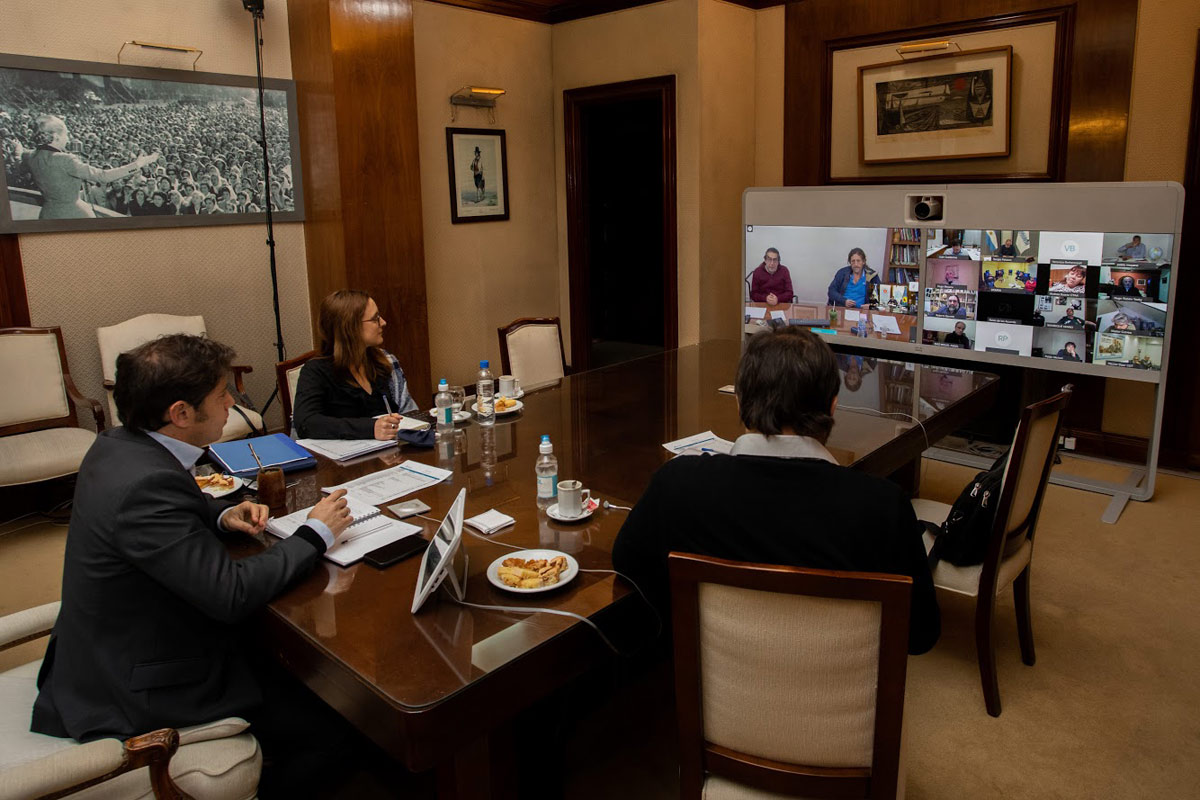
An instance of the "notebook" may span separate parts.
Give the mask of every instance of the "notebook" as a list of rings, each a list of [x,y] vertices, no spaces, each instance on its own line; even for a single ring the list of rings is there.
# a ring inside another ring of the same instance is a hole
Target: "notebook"
[[[224,472],[240,477],[254,476],[258,470],[258,465],[250,451],[251,443],[264,467],[279,466],[286,472],[316,466],[316,460],[312,455],[294,442],[286,434],[278,433],[273,435],[213,444],[208,448],[214,459],[220,463]]]
[[[347,496],[347,502],[354,521],[335,544],[324,553],[325,558],[341,566],[348,566],[362,559],[365,555],[373,550],[408,536],[421,533],[420,527],[382,516],[380,509]],[[312,506],[278,518],[271,518],[266,525],[267,531],[280,538],[287,538],[305,523]]]

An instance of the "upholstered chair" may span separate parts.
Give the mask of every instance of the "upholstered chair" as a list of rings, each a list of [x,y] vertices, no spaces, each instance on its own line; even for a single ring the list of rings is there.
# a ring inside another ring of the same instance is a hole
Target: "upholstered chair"
[[[97,329],[100,354],[111,425],[120,425],[112,390],[116,376],[116,362],[119,355],[160,336],[180,333],[207,336],[203,316],[181,316],[161,314],[145,314],[118,324]],[[223,442],[263,433],[263,419],[255,409],[236,403],[231,410],[219,441]],[[235,386],[238,392],[244,396],[243,375],[252,371],[251,366],[233,366]]]
[[[522,391],[530,391],[555,384],[566,375],[566,364],[559,317],[544,318],[521,318],[498,330],[503,373],[515,376],[520,382]]]
[[[938,589],[976,598],[975,631],[977,654],[986,709],[991,716],[1000,716],[1001,708],[995,660],[994,615],[997,595],[1011,585],[1013,590],[1019,641],[1023,663],[1031,667],[1036,662],[1030,611],[1030,580],[1034,539],[1038,517],[1052,465],[1055,459],[1062,414],[1069,402],[1071,392],[1069,386],[1060,394],[1025,408],[1014,437],[999,496],[995,501],[996,514],[984,563],[972,566],[957,566],[945,561],[938,561],[932,575]],[[918,519],[939,525],[946,520],[951,510],[951,505],[917,497],[912,502]],[[933,547],[934,538],[928,531],[924,536],[927,552]]]
[[[77,405],[82,405],[91,412],[98,432],[104,429],[103,413],[99,402],[81,395],[69,373],[61,329],[57,327],[40,328],[0,328],[0,371],[5,377],[0,383],[0,487],[32,483],[75,474],[96,434],[79,426]]]
[[[275,367],[279,397],[284,418],[284,431],[292,432],[292,420],[295,395],[301,370],[306,362],[317,355],[317,350],[311,350],[295,358],[281,362],[276,363]]]
[[[32,708],[37,695],[36,678],[41,665],[40,659],[0,673],[0,800],[28,800],[32,798],[67,797],[77,800],[186,800],[248,800],[256,796],[262,761],[261,751],[245,720],[231,717],[203,725],[153,731],[127,740],[103,739],[86,743],[34,733],[29,730]],[[50,634],[61,604],[56,602],[0,617],[0,651]]]
[[[902,798],[904,781],[901,747],[906,672],[911,579],[905,576],[839,572],[737,562],[673,552],[668,559],[671,583],[682,797],[715,800],[791,797]]]

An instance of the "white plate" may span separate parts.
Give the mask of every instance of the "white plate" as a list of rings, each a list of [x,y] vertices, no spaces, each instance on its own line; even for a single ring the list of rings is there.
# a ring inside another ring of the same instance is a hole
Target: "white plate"
[[[232,487],[223,489],[217,488],[211,488],[207,487],[201,488],[201,491],[212,497],[217,498],[230,494],[241,488],[244,484],[243,479],[233,475],[233,483]]]
[[[454,413],[454,421],[456,424],[468,420],[471,416],[471,412],[464,409]],[[432,418],[436,421],[437,417],[437,409],[433,408],[428,412]]]
[[[503,410],[497,410],[496,413],[498,416],[502,416],[519,412],[523,409],[523,401],[517,400],[514,406],[507,407]],[[476,403],[472,403],[471,410],[478,414],[478,408]]]
[[[547,515],[553,519],[562,522],[573,522],[582,521],[588,519],[600,505],[597,504],[593,507],[589,501],[588,507],[578,516],[570,516],[560,513],[558,503],[554,503],[546,509]]]
[[[579,572],[579,565],[575,558],[568,554],[555,550],[534,549],[509,552],[495,559],[488,567],[486,572],[488,580],[496,587],[506,591],[520,594],[539,593],[559,588],[573,580]],[[505,559],[515,557],[526,560],[535,559],[551,559],[559,556],[565,556],[567,563],[567,569],[560,573],[558,583],[536,588],[522,588],[506,586],[498,577],[498,570]]]

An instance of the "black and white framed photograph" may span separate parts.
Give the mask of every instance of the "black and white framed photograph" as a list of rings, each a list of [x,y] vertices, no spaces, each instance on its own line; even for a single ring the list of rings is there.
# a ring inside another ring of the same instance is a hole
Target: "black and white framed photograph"
[[[505,131],[492,129],[446,128],[446,134],[452,223],[460,223],[503,220],[509,220],[507,157]]]
[[[0,186],[0,232],[25,233],[229,224],[262,224],[269,201],[276,221],[302,221],[303,211],[295,89],[291,80],[266,79],[263,103],[269,159],[269,181],[265,175],[260,137],[259,97],[255,77],[26,57],[0,54],[0,152],[5,177]]]

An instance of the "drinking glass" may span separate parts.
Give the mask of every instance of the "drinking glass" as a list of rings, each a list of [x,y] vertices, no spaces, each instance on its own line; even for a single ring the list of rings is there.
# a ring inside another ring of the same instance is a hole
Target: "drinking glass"
[[[257,489],[259,501],[274,510],[286,508],[286,486],[284,472],[280,467],[268,467],[259,470],[257,477]]]

